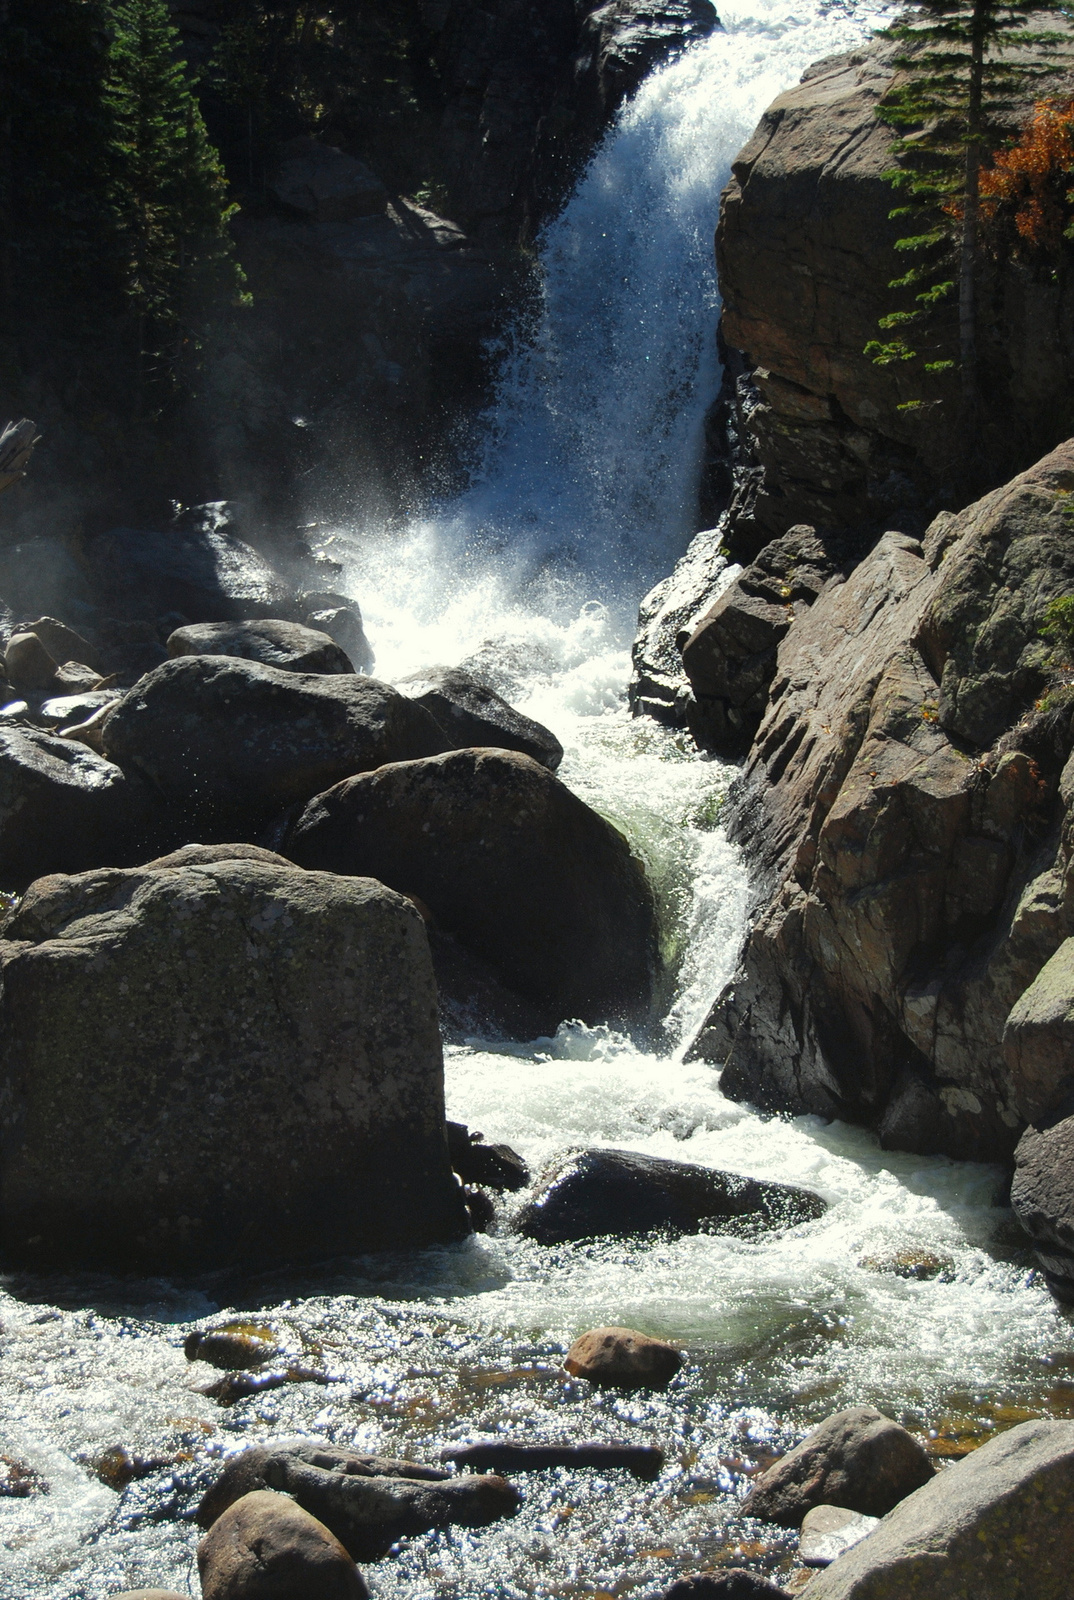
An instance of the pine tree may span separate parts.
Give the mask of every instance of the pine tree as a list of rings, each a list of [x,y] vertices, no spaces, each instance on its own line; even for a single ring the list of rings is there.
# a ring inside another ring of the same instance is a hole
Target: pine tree
[[[118,233],[124,289],[138,325],[139,390],[149,378],[161,389],[178,384],[183,356],[199,343],[199,327],[210,304],[221,295],[242,296],[242,273],[234,259],[228,224],[236,208],[229,201],[225,179],[178,52],[180,42],[164,0],[114,0],[109,9],[112,35],[102,101],[109,120],[108,195]]]
[[[977,403],[977,292],[982,166],[1004,134],[1003,118],[1037,78],[1055,70],[1054,53],[1070,36],[1029,26],[1034,15],[1062,10],[1064,0],[917,0],[908,17],[881,33],[907,47],[894,61],[903,77],[879,104],[878,116],[901,133],[893,147],[900,164],[885,175],[906,197],[890,216],[917,219],[916,230],[897,241],[896,248],[918,257],[913,266],[889,287],[913,291],[913,308],[894,311],[880,320],[880,327],[895,337],[870,343],[864,352],[881,364],[919,360],[928,375],[959,370],[964,424],[972,429]],[[957,302],[957,342],[952,337],[946,310]],[[915,399],[899,409],[914,409],[925,402]]]

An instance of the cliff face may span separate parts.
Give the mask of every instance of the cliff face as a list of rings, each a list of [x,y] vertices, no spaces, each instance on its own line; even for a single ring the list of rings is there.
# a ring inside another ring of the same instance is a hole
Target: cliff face
[[[874,1127],[888,1146],[983,1160],[1009,1157],[1024,1126],[1045,1116],[1074,1088],[1074,1061],[1056,1062],[1033,1044],[1014,1008],[1074,927],[1072,698],[1042,628],[1049,602],[1074,593],[1074,439],[957,516],[941,512],[922,541],[889,532],[843,582],[836,578],[795,621],[780,646],[766,711],[732,804],[732,828],[758,863],[762,895],[741,966],[694,1049],[724,1067],[724,1092],[774,1108],[842,1117]]]
[[[722,427],[736,442],[738,456],[728,538],[736,557],[751,558],[763,544],[801,521],[849,535],[863,550],[872,535],[894,525],[920,533],[937,508],[960,504],[1025,467],[1074,429],[1074,276],[1066,259],[1035,264],[987,257],[982,266],[980,331],[983,405],[979,463],[970,470],[950,431],[951,405],[907,414],[898,404],[921,397],[901,366],[877,367],[862,351],[893,302],[889,282],[907,268],[893,244],[906,225],[889,220],[895,193],[882,175],[891,165],[891,132],[875,119],[876,104],[893,79],[892,46],[881,43],[815,64],[797,87],[775,100],[737,160],[721,206],[716,250],[723,298],[722,339],[730,354]],[[1059,77],[1036,86],[1034,95],[1062,90]],[[1029,105],[1011,112],[1021,121]]]

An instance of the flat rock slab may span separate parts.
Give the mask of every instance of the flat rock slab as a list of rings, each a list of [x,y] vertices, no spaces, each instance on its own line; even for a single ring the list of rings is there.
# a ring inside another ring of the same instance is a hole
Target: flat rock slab
[[[843,1507],[822,1504],[808,1512],[803,1520],[799,1548],[799,1557],[806,1566],[825,1567],[870,1534],[879,1524],[880,1519],[855,1512]]]
[[[201,623],[179,627],[168,637],[167,646],[169,657],[176,658],[191,655],[220,655],[252,660],[287,671],[329,674],[353,673],[355,669],[345,652],[328,633],[290,621],[267,619],[262,621]]]
[[[828,1418],[798,1446],[757,1478],[742,1507],[743,1514],[788,1527],[800,1527],[807,1512],[819,1505],[839,1506],[869,1516],[882,1517],[911,1492],[933,1479],[935,1470],[920,1444],[907,1430],[871,1407],[850,1408]]]
[[[659,1229],[675,1234],[749,1227],[777,1228],[815,1219],[827,1210],[826,1202],[812,1191],[776,1182],[757,1180],[702,1167],[614,1149],[595,1149],[571,1156],[545,1184],[516,1220],[519,1231],[541,1243],[552,1244],[607,1235],[624,1237]]]
[[[1074,1562],[1074,1422],[1041,1420],[1022,1424],[992,1439],[901,1502],[864,1541],[849,1551],[807,1586],[808,1600],[1010,1600],[1069,1600]]]
[[[450,1448],[441,1452],[441,1459],[476,1472],[492,1470],[506,1472],[537,1471],[563,1467],[604,1470],[625,1470],[643,1481],[653,1481],[664,1465],[664,1452],[657,1447],[599,1442],[555,1445],[536,1444],[510,1440],[497,1440]]]

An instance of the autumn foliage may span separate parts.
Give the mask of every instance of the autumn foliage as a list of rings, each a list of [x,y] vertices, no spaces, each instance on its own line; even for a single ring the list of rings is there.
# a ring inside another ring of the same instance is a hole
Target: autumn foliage
[[[1058,252],[1071,227],[1074,175],[1074,101],[1040,100],[1017,143],[995,154],[992,167],[980,173],[981,210],[986,221],[997,222],[1005,214],[1011,219],[1020,239],[1031,249]]]

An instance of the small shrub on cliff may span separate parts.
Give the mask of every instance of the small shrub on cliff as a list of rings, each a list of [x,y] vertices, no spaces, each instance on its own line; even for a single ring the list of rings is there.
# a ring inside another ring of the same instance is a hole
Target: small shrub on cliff
[[[980,185],[982,218],[992,225],[1010,221],[1017,239],[1029,252],[1057,254],[1064,239],[1074,238],[1074,101],[1047,99],[1037,102],[1032,116],[1017,142],[996,153],[991,167],[981,173]]]
[[[972,428],[977,402],[976,291],[983,164],[1002,137],[1002,115],[1034,80],[1055,68],[1048,57],[1067,37],[1027,25],[1034,15],[1063,10],[1062,0],[1026,0],[1022,5],[1003,0],[918,0],[906,17],[881,34],[906,46],[894,63],[902,76],[880,102],[877,115],[901,134],[892,147],[899,164],[885,174],[906,200],[890,214],[914,226],[895,246],[915,259],[912,267],[889,287],[912,291],[912,303],[881,318],[880,328],[891,337],[869,343],[865,353],[880,364],[920,361],[924,375],[959,372],[965,424]],[[925,402],[915,398],[900,409],[913,409]]]
[[[1074,595],[1053,599],[1045,609],[1041,634],[1053,645],[1058,665],[1069,666],[1074,662]]]

